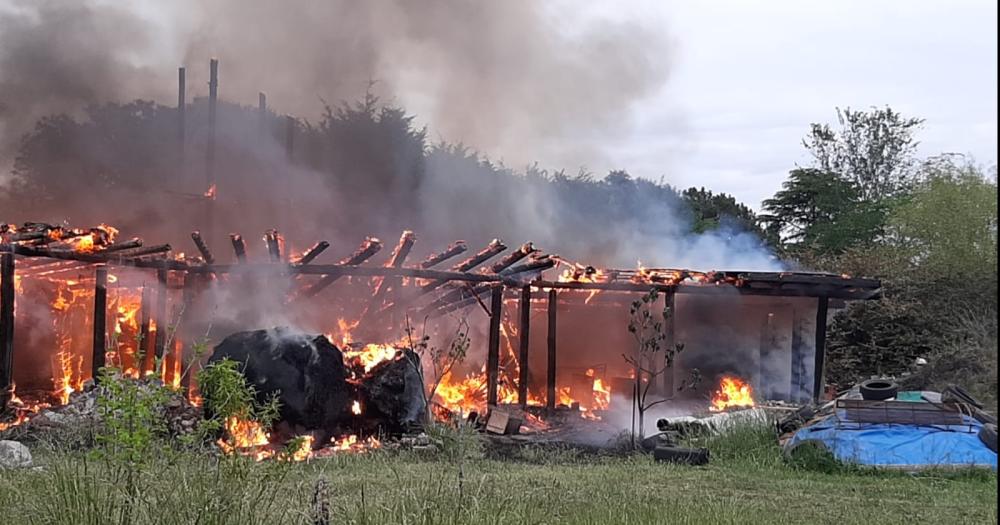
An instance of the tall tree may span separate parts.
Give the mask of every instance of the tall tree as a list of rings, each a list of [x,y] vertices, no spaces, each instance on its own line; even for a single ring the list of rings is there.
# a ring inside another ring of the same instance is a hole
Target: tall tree
[[[739,230],[756,233],[759,237],[764,238],[765,233],[758,223],[758,217],[749,207],[737,201],[733,196],[723,193],[716,194],[704,188],[696,188],[692,187],[682,192],[682,198],[689,207],[693,218],[692,230],[696,233],[701,233],[723,227],[733,227]]]
[[[914,132],[924,123],[922,119],[904,117],[887,106],[883,108],[872,107],[870,111],[855,111],[848,108],[836,111],[841,129],[835,131],[827,124],[812,123],[810,132],[802,142],[813,155],[816,167],[824,171],[838,174],[857,185],[860,199],[873,202],[895,195],[909,186],[914,163],[913,156],[918,143],[914,138]]]
[[[799,168],[791,171],[781,190],[763,202],[761,220],[768,231],[779,234],[787,251],[797,255],[807,252],[817,255],[839,254],[850,246],[875,240],[880,231],[884,215],[880,207],[861,200],[857,186],[833,172],[811,168]]]
[[[929,160],[923,164],[921,180],[906,199],[893,209],[889,221],[890,241],[898,246],[921,275],[947,276],[953,279],[973,279],[986,284],[982,279],[992,277],[995,291],[997,268],[997,183],[986,176],[982,169],[955,156],[941,156]]]

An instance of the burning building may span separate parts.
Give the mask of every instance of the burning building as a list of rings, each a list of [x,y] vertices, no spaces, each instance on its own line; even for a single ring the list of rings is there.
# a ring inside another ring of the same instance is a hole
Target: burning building
[[[264,233],[262,253],[252,253],[241,235],[231,235],[232,263],[220,262],[198,231],[191,234],[197,257],[174,252],[170,245],[145,246],[142,239],[118,240],[114,227],[77,229],[33,223],[4,226],[0,283],[0,387],[4,407],[13,407],[16,419],[26,419],[36,407],[63,403],[102,367],[113,366],[132,376],[154,374],[197,399],[193,375],[207,358],[196,349],[278,318],[305,332],[323,334],[341,350],[350,381],[361,382],[404,354],[403,348],[421,351],[423,374],[436,413],[456,414],[509,404],[541,413],[568,409],[596,419],[628,399],[634,368],[623,357],[635,344],[628,331],[630,304],[636,297],[656,289],[660,303],[671,312],[661,328],[667,347],[683,346],[670,369],[652,378],[651,390],[662,399],[692,402],[716,409],[752,405],[755,399],[804,401],[822,396],[826,322],[830,312],[847,301],[877,298],[879,281],[838,275],[796,272],[699,271],[661,268],[603,269],[568,262],[529,243],[511,249],[499,239],[442,270],[469,248],[459,240],[417,262],[409,259],[418,237],[406,230],[381,264],[372,264],[384,243],[372,237],[334,264],[317,261],[330,244],[322,240],[297,253],[276,230]],[[366,402],[344,398],[344,410],[361,417]],[[467,344],[451,354],[446,340],[457,333]],[[706,379],[692,388],[681,388],[694,370]]]

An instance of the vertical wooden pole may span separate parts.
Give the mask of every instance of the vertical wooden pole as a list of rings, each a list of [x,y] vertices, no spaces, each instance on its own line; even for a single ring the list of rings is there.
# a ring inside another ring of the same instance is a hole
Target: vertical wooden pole
[[[267,125],[266,127],[267,117],[267,105],[265,93],[259,91],[258,100],[258,107],[259,131],[262,136],[266,135]]]
[[[230,236],[236,258],[238,263],[243,264],[247,262],[246,251],[246,247],[245,243],[242,238],[240,234],[231,234]]]
[[[500,335],[503,295],[503,285],[497,285],[492,288],[488,345],[487,368],[487,404],[491,407],[497,405],[499,367]]]
[[[167,283],[168,272],[165,266],[157,270],[157,303],[155,311],[155,329],[154,355],[156,360],[162,359],[166,343],[168,318],[167,309],[167,298],[168,294]],[[155,361],[154,359],[154,372],[155,370]]]
[[[557,320],[557,307],[558,301],[556,289],[550,289],[548,297],[548,312],[547,355],[546,407],[549,412],[554,411],[556,400],[556,344],[557,334],[556,330]]]
[[[518,401],[523,410],[527,406],[528,398],[529,364],[529,331],[531,308],[531,287],[528,285],[522,287],[520,296],[519,307],[519,363],[518,394]]]
[[[193,307],[195,295],[195,287],[206,280],[206,275],[199,274],[185,273],[183,279],[184,279],[182,295],[182,300],[183,310],[182,315],[185,320],[191,319],[193,314]],[[184,363],[184,347],[179,345],[177,351],[177,359],[180,363],[180,369],[182,374],[181,381],[181,391],[186,395],[190,391],[191,385],[190,373],[183,373],[190,368],[192,371],[194,367],[189,367],[187,363]],[[190,359],[195,359],[194,351],[190,352]],[[188,347],[196,341],[187,340]],[[191,335],[192,330],[188,330],[186,335]],[[189,324],[185,322],[185,327]]]
[[[815,332],[816,343],[815,346],[814,377],[813,400],[818,401],[824,396],[825,382],[825,360],[827,319],[828,315],[829,299],[825,296],[818,297],[818,303]]]
[[[92,377],[96,384],[99,378],[100,370],[105,366],[107,323],[107,293],[108,271],[106,264],[98,264],[95,269],[95,278],[93,324],[92,371]]]
[[[154,361],[153,346],[150,341],[150,334],[151,308],[150,287],[145,285],[141,288],[140,319],[140,329],[139,342],[137,350],[141,355],[142,359],[140,366],[140,378],[148,372],[152,370]]]
[[[178,78],[177,121],[177,135],[179,156],[182,162],[184,157],[186,137],[186,71],[184,67],[178,67]]]
[[[286,152],[286,158],[290,164],[294,157],[294,142],[296,127],[296,121],[294,117],[287,115],[286,120],[285,146]]]
[[[667,291],[664,300],[669,313],[665,326],[665,339],[664,343],[666,352],[673,352],[676,344],[675,330],[676,324],[675,320],[677,315],[676,302],[676,291]],[[661,384],[662,394],[664,398],[669,398],[673,395],[674,391],[676,363],[676,355],[674,355],[674,360],[669,368],[665,368],[662,374]]]
[[[15,289],[15,260],[13,252],[2,252],[0,256],[0,412],[5,408],[12,395],[13,379],[13,360]]]
[[[209,101],[209,113],[208,134],[206,146],[206,171],[205,192],[213,192],[213,198],[205,198],[206,214],[206,235],[210,240],[214,236],[214,197],[217,193],[215,171],[216,114],[217,110],[218,82],[218,60],[213,58],[210,62]]]

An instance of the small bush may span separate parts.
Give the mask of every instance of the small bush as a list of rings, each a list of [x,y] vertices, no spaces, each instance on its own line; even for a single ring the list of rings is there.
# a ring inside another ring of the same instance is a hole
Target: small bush
[[[198,372],[198,385],[204,401],[204,411],[207,422],[205,428],[217,430],[227,419],[232,418],[259,423],[262,428],[269,428],[279,414],[279,404],[277,396],[273,396],[262,404],[259,400],[256,392],[239,369],[239,363],[228,359],[224,359],[210,364]]]
[[[95,440],[101,446],[96,452],[109,458],[129,464],[138,464],[152,456],[155,448],[163,447],[162,438],[167,434],[167,424],[164,416],[166,404],[171,393],[159,380],[139,380],[128,377],[111,368],[101,370],[97,402],[97,408],[101,421]]]

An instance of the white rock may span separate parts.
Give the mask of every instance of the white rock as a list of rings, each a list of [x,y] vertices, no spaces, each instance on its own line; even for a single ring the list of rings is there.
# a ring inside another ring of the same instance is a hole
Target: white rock
[[[0,469],[13,468],[27,468],[32,466],[32,457],[28,448],[24,445],[16,441],[2,440],[0,443]]]

